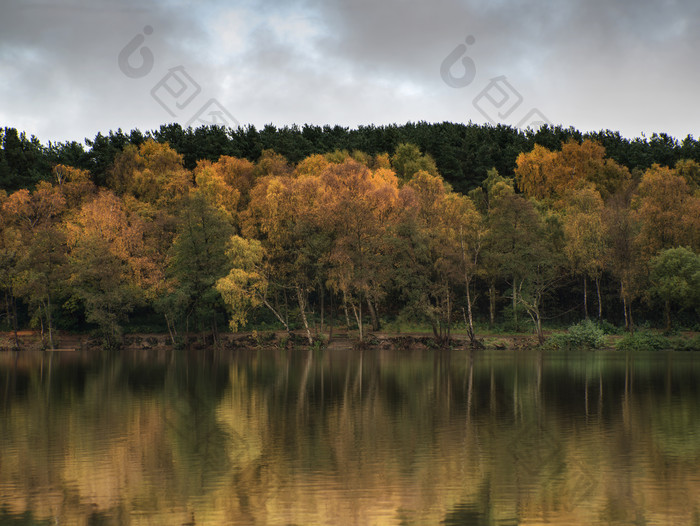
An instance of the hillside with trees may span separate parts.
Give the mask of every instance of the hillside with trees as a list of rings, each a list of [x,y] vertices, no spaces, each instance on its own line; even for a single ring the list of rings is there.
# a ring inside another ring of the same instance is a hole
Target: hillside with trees
[[[148,133],[116,131],[82,143],[43,143],[11,128],[0,130],[0,270],[3,300],[2,327],[11,332],[30,327],[41,332],[45,347],[55,347],[55,330],[92,331],[109,347],[118,347],[125,331],[154,330],[169,334],[175,344],[191,333],[208,334],[214,343],[222,331],[261,328],[300,332],[313,345],[331,324],[347,326],[362,342],[370,332],[400,324],[428,327],[440,345],[447,345],[457,325],[476,344],[478,332],[495,327],[534,332],[543,343],[545,325],[563,326],[587,318],[632,329],[640,325],[697,328],[700,311],[700,146],[691,136],[680,142],[666,135],[627,139],[611,131],[583,134],[573,129],[543,128],[534,133],[504,126],[410,123],[402,126],[246,128],[183,128],[173,124]]]

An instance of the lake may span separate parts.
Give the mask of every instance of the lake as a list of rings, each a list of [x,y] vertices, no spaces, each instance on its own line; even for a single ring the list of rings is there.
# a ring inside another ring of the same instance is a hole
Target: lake
[[[590,352],[586,353],[425,351],[209,351],[193,353],[152,350],[135,352],[0,353],[0,524],[171,525],[445,524],[452,525],[578,524],[675,525],[700,523],[700,354]]]

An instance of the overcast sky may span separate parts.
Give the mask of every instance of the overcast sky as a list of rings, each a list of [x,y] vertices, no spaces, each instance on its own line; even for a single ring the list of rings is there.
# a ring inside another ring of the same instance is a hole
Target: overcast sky
[[[149,130],[169,121],[197,126],[205,122],[264,125],[317,124],[344,125],[403,123],[409,121],[499,123],[524,126],[548,122],[587,130],[614,129],[629,137],[665,131],[679,138],[700,133],[700,3],[696,0],[286,0],[234,1],[125,0],[0,0],[0,126],[13,126],[46,141],[79,140],[119,128]]]

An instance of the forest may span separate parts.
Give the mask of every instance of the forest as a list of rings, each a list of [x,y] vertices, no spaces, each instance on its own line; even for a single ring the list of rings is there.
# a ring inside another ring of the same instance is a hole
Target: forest
[[[523,131],[511,127],[445,123],[410,123],[400,126],[330,127],[188,128],[174,124],[152,131],[110,132],[84,142],[44,143],[13,128],[0,129],[0,282],[3,302],[1,328],[11,334],[28,327],[40,331],[45,348],[56,347],[56,330],[95,333],[108,348],[119,347],[125,332],[166,332],[176,345],[192,333],[216,342],[222,331],[273,330],[300,333],[309,345],[321,345],[328,326],[345,326],[362,342],[373,332],[400,327],[428,328],[438,345],[449,345],[455,329],[465,333],[475,346],[482,330],[531,331],[543,344],[547,327],[562,327],[586,319],[632,331],[638,326],[698,330],[700,320],[700,144],[690,136],[681,141],[663,134],[626,140],[616,132],[585,133],[559,127]]]

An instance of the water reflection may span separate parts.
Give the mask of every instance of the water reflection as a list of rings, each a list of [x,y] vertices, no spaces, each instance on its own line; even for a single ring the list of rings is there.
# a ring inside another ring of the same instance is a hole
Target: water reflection
[[[2,353],[0,361],[0,523],[17,524],[531,524],[697,524],[700,520],[700,357],[692,354],[559,354],[531,353],[251,351],[232,353],[209,352],[193,354],[143,351],[136,353]]]

